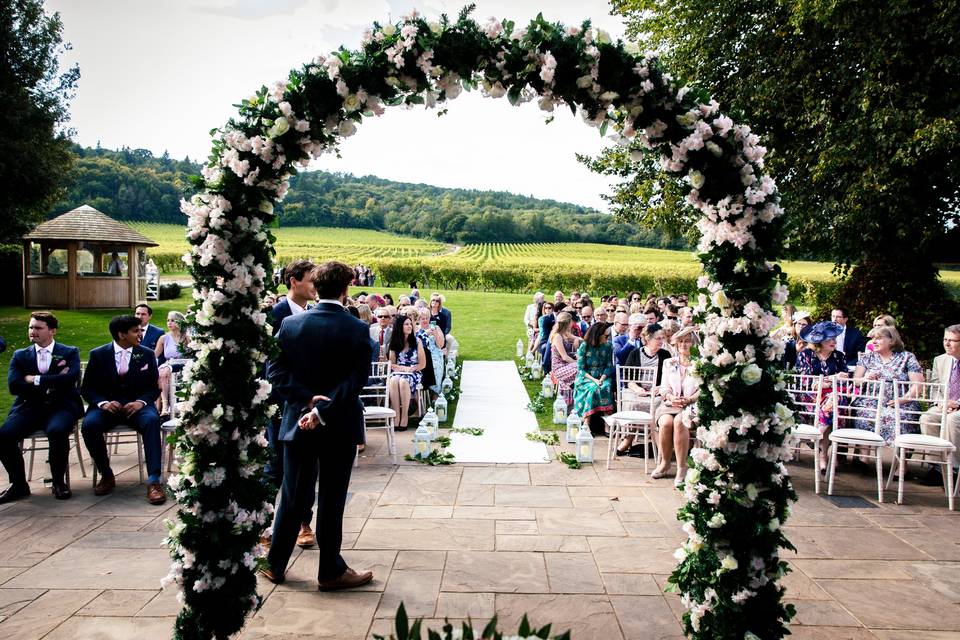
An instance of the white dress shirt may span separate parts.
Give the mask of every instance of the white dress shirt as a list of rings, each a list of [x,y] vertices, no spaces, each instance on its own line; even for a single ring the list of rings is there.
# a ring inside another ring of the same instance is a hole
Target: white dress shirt
[[[132,360],[132,347],[125,349],[121,347],[115,340],[113,343],[115,358],[115,366],[119,375],[120,371],[121,360],[124,356],[122,354],[126,354],[127,373],[129,372]],[[110,402],[107,401],[103,401],[98,404],[99,409]],[[138,402],[142,402],[139,399]]]
[[[42,375],[47,373],[52,362],[52,353],[55,345],[55,341],[53,341],[46,347],[42,347],[36,346],[37,367],[39,374],[34,377],[33,385],[40,386],[40,379]]]

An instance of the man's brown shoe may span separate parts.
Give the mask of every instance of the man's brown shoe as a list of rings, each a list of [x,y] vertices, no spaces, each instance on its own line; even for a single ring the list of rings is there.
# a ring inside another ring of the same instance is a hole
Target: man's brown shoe
[[[265,579],[274,584],[281,584],[285,581],[285,576],[281,574],[280,575],[274,574],[272,570],[268,568],[263,568],[259,570],[259,574],[262,575]]]
[[[311,548],[316,545],[316,537],[314,531],[307,529],[308,530],[301,529],[297,537],[296,544],[303,549]]]
[[[373,577],[372,571],[367,571],[359,573],[351,568],[348,568],[341,576],[336,579],[319,583],[319,591],[331,591],[354,588],[364,585],[372,581]]]
[[[159,505],[166,502],[167,497],[161,484],[157,483],[152,483],[148,485],[147,494],[147,499],[150,504]]]
[[[111,475],[112,476],[102,476],[94,488],[94,494],[97,496],[102,496],[110,494],[114,489],[116,485],[115,477]]]

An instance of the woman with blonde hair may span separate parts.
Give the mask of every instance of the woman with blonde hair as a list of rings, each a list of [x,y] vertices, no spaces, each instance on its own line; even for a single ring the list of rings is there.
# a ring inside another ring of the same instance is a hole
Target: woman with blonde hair
[[[372,312],[369,306],[365,303],[358,303],[357,308],[359,315],[359,319],[365,322],[369,325],[374,321]]]
[[[572,386],[577,374],[577,365],[576,352],[581,339],[573,334],[573,319],[571,314],[567,312],[561,312],[556,317],[556,321],[549,337],[551,360],[551,375],[558,385],[559,391],[569,407],[572,400]]]
[[[680,325],[676,322],[672,320],[664,320],[658,323],[662,330],[664,347],[673,357],[677,357],[678,353],[672,342],[673,337],[680,329]]]
[[[661,462],[650,476],[655,479],[665,477],[671,466],[671,455],[675,453],[678,467],[674,482],[675,486],[682,486],[687,470],[687,457],[690,439],[690,431],[696,418],[696,405],[700,391],[699,381],[693,374],[691,350],[696,340],[696,328],[688,327],[677,332],[673,337],[673,345],[679,354],[663,363],[662,383],[657,391],[663,400],[656,410],[656,419],[659,430],[659,442],[661,454]]]
[[[160,398],[161,407],[160,412],[162,416],[169,416],[170,412],[168,400],[171,376],[174,371],[178,372],[183,369],[183,364],[171,364],[167,361],[185,358],[185,346],[188,340],[187,334],[181,330],[181,326],[185,321],[185,317],[182,313],[175,311],[170,311],[167,316],[167,332],[161,335],[155,347],[155,353],[159,366],[159,383],[161,391]]]

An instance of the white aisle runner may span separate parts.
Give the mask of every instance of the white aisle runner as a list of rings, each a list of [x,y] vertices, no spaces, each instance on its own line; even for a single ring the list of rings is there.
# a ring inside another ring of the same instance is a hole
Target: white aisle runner
[[[460,396],[453,427],[457,428],[478,427],[485,429],[483,435],[475,436],[459,433],[450,433],[451,444],[448,449],[455,457],[456,462],[514,463],[546,463],[550,461],[546,446],[542,443],[526,440],[525,433],[539,430],[535,415],[526,409],[530,399],[513,361],[466,361],[463,365]]]

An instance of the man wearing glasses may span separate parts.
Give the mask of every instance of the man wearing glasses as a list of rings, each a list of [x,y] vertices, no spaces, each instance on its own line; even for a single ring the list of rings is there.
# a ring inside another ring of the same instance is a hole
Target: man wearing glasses
[[[379,345],[380,353],[379,360],[383,362],[386,358],[386,352],[389,345],[392,332],[392,322],[395,315],[390,306],[383,306],[377,308],[375,315],[378,323],[370,325],[370,338]]]

